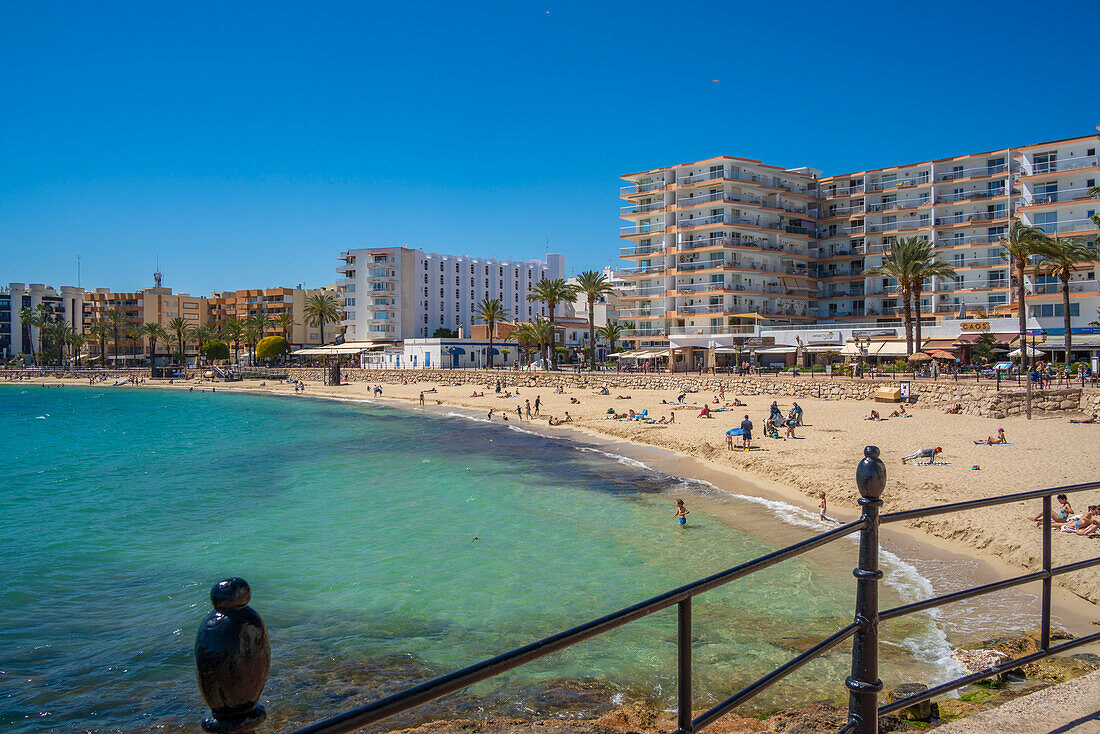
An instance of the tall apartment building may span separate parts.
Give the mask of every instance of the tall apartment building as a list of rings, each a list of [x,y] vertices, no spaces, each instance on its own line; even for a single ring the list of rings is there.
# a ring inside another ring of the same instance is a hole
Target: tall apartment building
[[[305,311],[306,303],[311,296],[328,293],[343,301],[342,296],[335,285],[309,289],[299,287],[291,288],[273,288],[214,292],[209,299],[210,320],[214,326],[221,327],[232,317],[244,320],[264,312],[274,320],[285,314],[290,314],[294,324],[289,331],[276,324],[266,330],[265,336],[275,335],[286,336],[294,349],[312,345],[319,345],[334,338],[339,331],[338,324],[327,324],[323,337],[316,325],[309,324]]]
[[[356,341],[397,341],[405,339],[430,337],[438,327],[452,329],[468,337],[474,320],[473,309],[484,297],[499,298],[515,320],[527,320],[547,315],[545,304],[527,301],[527,297],[541,278],[565,278],[564,255],[548,254],[545,261],[513,261],[441,254],[403,247],[379,247],[348,250],[340,254],[342,279],[337,285],[344,290],[346,339]]]
[[[105,318],[108,312],[116,310],[122,314],[126,324],[119,329],[119,362],[145,359],[147,346],[144,339],[132,339],[127,333],[133,328],[148,323],[159,323],[167,328],[170,321],[178,316],[184,318],[190,327],[194,328],[209,323],[208,298],[183,293],[174,295],[170,288],[161,287],[157,276],[158,285],[135,292],[113,292],[106,288],[99,288],[85,294],[83,306],[83,330],[86,334],[94,323]],[[91,339],[85,347],[91,359],[99,358],[99,344]],[[112,338],[105,344],[109,361],[115,360],[114,342]],[[168,354],[173,345],[158,344],[157,354]],[[187,350],[189,355],[194,353],[195,346],[191,344]]]
[[[1016,216],[1054,236],[1097,236],[1100,230],[1091,218],[1100,206],[1087,192],[1100,178],[1097,155],[1100,135],[1093,135],[828,177],[808,168],[782,169],[745,159],[722,157],[622,176],[632,184],[622,189],[622,217],[630,222],[621,235],[632,243],[620,255],[633,263],[626,276],[636,284],[624,317],[636,323],[630,338],[635,346],[657,346],[681,339],[721,337],[743,332],[751,322],[830,323],[890,321],[898,317],[901,302],[891,279],[864,275],[865,270],[882,263],[884,253],[898,237],[919,236],[935,243],[939,258],[955,266],[959,280],[932,279],[921,299],[925,315],[941,317],[978,312],[1005,315],[1016,310],[1011,267],[1001,256],[1000,240]],[[1062,308],[1058,283],[1028,273],[1029,311],[1049,333],[1062,331]],[[1083,266],[1072,282],[1071,315],[1083,324],[1093,318],[1100,303],[1095,264]]]
[[[81,327],[84,288],[63,285],[58,289],[42,284],[11,283],[7,286],[0,288],[0,356],[6,359],[20,354],[29,355],[32,346],[37,351],[41,345],[39,329],[23,322],[21,312],[23,308],[38,309],[39,304],[46,304],[54,317],[63,321],[79,331]]]

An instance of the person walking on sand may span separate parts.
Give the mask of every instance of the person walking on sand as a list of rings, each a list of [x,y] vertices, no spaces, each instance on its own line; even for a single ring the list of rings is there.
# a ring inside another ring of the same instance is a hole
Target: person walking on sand
[[[842,524],[837,520],[827,516],[827,504],[825,492],[819,492],[818,497],[820,501],[819,506],[819,516],[821,520],[831,522],[838,524]]]
[[[541,396],[537,394],[534,404],[534,417],[540,417]]]
[[[423,391],[421,391],[419,395],[419,404],[422,408],[425,404],[425,395]]]
[[[942,453],[943,449],[939,446],[934,448],[927,448],[919,450],[907,456],[902,458],[902,463],[905,464],[910,460],[916,460],[920,458],[927,458],[928,460],[924,465],[930,465],[934,463],[937,455]]]
[[[678,518],[679,523],[682,527],[686,525],[686,517],[690,511],[686,508],[682,499],[677,499],[677,508],[674,516]]]
[[[751,435],[753,424],[749,418],[750,417],[746,414],[741,424],[742,434],[742,446],[745,451],[749,451],[751,447],[751,441],[752,435]]]
[[[531,420],[532,416],[531,403],[529,399],[525,399],[525,408],[526,416],[527,420]]]

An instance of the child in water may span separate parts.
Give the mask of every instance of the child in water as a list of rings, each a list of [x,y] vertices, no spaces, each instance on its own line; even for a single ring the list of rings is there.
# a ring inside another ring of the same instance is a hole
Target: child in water
[[[677,499],[677,509],[675,515],[675,517],[679,518],[679,524],[682,526],[686,525],[686,516],[691,511],[687,510],[682,499]]]
[[[820,501],[819,506],[819,516],[821,520],[841,524],[840,522],[827,516],[827,507],[826,496],[824,492],[819,492],[818,497]]]

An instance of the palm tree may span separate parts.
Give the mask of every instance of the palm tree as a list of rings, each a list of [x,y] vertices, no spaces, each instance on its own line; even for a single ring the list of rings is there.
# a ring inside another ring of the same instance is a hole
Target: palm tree
[[[105,321],[110,329],[114,346],[114,364],[117,369],[119,356],[119,329],[125,325],[125,318],[120,310],[113,309],[106,312],[105,317]]]
[[[1089,188],[1088,195],[1092,197],[1100,197],[1100,185]],[[1099,229],[1100,227],[1100,212],[1092,215],[1092,219]],[[1100,234],[1095,239],[1094,243],[1100,248]]]
[[[488,327],[488,340],[489,344],[488,355],[488,368],[493,368],[493,347],[495,326],[498,321],[506,321],[510,318],[510,314],[499,299],[491,299],[485,296],[474,308],[472,315],[485,321]]]
[[[179,358],[182,367],[186,367],[185,348],[185,344],[190,332],[190,328],[189,324],[185,318],[177,316],[169,320],[166,328],[175,335],[177,341]]]
[[[549,314],[549,322],[551,326],[551,341],[553,327],[555,323],[556,309],[558,302],[574,299],[577,291],[576,286],[567,283],[562,279],[548,280],[544,275],[535,285],[532,291],[528,296],[528,301],[541,301],[546,304]]]
[[[154,322],[150,322],[143,325],[140,329],[142,335],[148,340],[150,351],[150,360],[151,374],[155,367],[156,351],[158,342],[161,341],[168,343],[170,337],[166,329],[158,323]]]
[[[98,340],[99,346],[99,357],[101,365],[106,366],[106,339],[111,335],[111,328],[104,320],[98,320],[91,325],[88,331],[89,335]]]
[[[262,333],[258,327],[249,319],[245,323],[242,334],[246,343],[250,366],[255,366],[255,349],[258,342],[262,337]]]
[[[1019,337],[1021,352],[1021,364],[1026,369],[1029,363],[1029,357],[1026,346],[1026,290],[1025,277],[1030,258],[1040,247],[1050,240],[1045,232],[1039,228],[1025,224],[1018,218],[1011,223],[1007,239],[1001,238],[1002,257],[1014,267],[1016,272],[1017,288]]]
[[[32,329],[41,327],[42,321],[41,312],[28,306],[24,306],[19,310],[22,326],[26,334],[26,343],[32,363],[36,363],[35,352],[33,346],[33,333]]]
[[[69,341],[71,336],[75,334],[75,329],[60,319],[55,320],[51,319],[42,327],[47,333],[52,344],[57,349],[57,360],[59,365],[62,365],[64,361],[64,347]]]
[[[521,357],[526,354],[528,365],[530,362],[530,354],[529,349],[530,345],[537,342],[537,338],[534,332],[532,325],[528,323],[523,323],[515,330],[514,335],[520,347],[519,353]]]
[[[589,356],[590,370],[596,370],[595,354],[596,350],[596,332],[594,322],[594,307],[596,300],[614,292],[610,282],[604,274],[596,271],[584,271],[577,278],[576,293],[585,295],[587,300],[589,327]]]
[[[1097,247],[1083,238],[1073,237],[1059,239],[1051,238],[1037,245],[1035,253],[1041,258],[1035,267],[1035,275],[1048,275],[1056,278],[1060,281],[1063,300],[1064,332],[1064,346],[1066,353],[1066,364],[1069,365],[1072,346],[1070,304],[1070,278],[1079,264],[1097,262]]]
[[[215,337],[215,333],[212,327],[208,325],[200,325],[192,331],[192,337],[196,340],[198,353],[197,358],[197,365],[201,364],[204,346]]]
[[[262,339],[273,326],[275,322],[265,311],[259,311],[247,320],[255,326],[259,333],[259,338]]]
[[[616,343],[622,336],[624,330],[617,322],[610,322],[597,331],[597,336],[602,339],[606,340],[609,344],[609,353],[614,353],[614,348]]]
[[[296,324],[294,320],[293,315],[289,312],[282,312],[275,320],[275,324],[278,328],[282,329],[284,338],[289,342],[291,338],[291,331]]]
[[[335,296],[330,293],[318,293],[310,296],[306,301],[304,309],[307,324],[319,327],[320,343],[324,345],[324,328],[327,323],[337,323],[340,317],[339,305]]]
[[[903,303],[903,318],[906,335],[907,356],[914,354],[913,341],[912,276],[916,260],[915,258],[922,239],[915,237],[901,238],[889,245],[889,249],[884,254],[883,265],[865,270],[863,275],[883,275],[894,279],[897,283]]]
[[[554,328],[553,323],[538,316],[530,325],[531,329],[531,334],[538,346],[540,355],[544,361],[544,365],[549,366],[549,359],[547,347],[552,341],[554,332]]]
[[[234,345],[234,360],[239,366],[239,344],[244,332],[244,322],[235,316],[228,319],[222,329],[222,335],[228,340],[232,341]]]
[[[922,345],[921,322],[921,296],[924,284],[929,278],[936,277],[953,280],[958,277],[954,268],[948,263],[936,260],[934,247],[931,242],[925,239],[920,239],[914,246],[914,262],[911,275],[911,297],[913,301],[914,321],[914,351],[919,351]]]
[[[80,355],[80,351],[88,340],[88,336],[77,331],[73,327],[68,339],[69,343],[71,347],[71,351],[73,360],[74,367]]]

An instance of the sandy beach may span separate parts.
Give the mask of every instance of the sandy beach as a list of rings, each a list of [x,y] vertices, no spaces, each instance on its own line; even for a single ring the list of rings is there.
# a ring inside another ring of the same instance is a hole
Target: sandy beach
[[[555,394],[551,388],[519,388],[519,395],[495,394],[493,384],[448,385],[424,382],[405,384],[359,382],[330,387],[307,381],[304,396],[418,403],[423,391],[426,410],[462,409],[497,422],[506,414],[510,424],[551,434],[571,431],[669,451],[692,458],[728,478],[726,485],[740,486],[749,481],[754,492],[817,510],[816,493],[825,491],[830,515],[844,521],[858,517],[854,471],[866,445],[879,446],[888,470],[884,512],[1088,481],[1100,474],[1100,425],[1069,424],[1067,414],[1030,420],[1014,417],[997,420],[973,416],[946,414],[939,409],[906,408],[912,417],[888,417],[894,406],[863,401],[799,400],[805,423],[791,440],[764,437],[763,426],[772,397],[726,393],[724,401],[712,393],[688,393],[684,406],[670,406],[679,397],[674,391],[633,389],[602,395],[591,388],[567,388],[564,394]],[[1041,511],[1041,502],[1036,501],[909,522],[917,542],[932,542],[980,559],[1032,570],[1041,566],[1041,529],[1030,519]],[[1055,531],[1052,548],[1055,565],[1093,557],[1100,553],[1100,539]],[[1100,572],[1092,568],[1056,577],[1055,582],[1095,605],[1100,602]],[[291,384],[245,381],[236,383],[177,383],[172,387],[295,395]],[[727,449],[726,430],[739,426],[746,413],[755,424],[751,451]],[[647,409],[651,418],[676,416],[673,425],[607,420],[608,410],[622,414],[632,409],[637,412]],[[902,456],[933,445],[944,448],[935,465],[902,464]],[[1082,492],[1070,497],[1075,512],[1100,502],[1100,492]],[[974,441],[995,435],[1004,427],[1010,446],[975,445]],[[540,399],[539,418],[517,417],[516,408]],[[706,418],[698,416],[703,405],[720,409],[737,398],[747,407],[729,407]],[[549,426],[549,417],[564,418],[567,411],[573,422],[565,426]],[[885,418],[879,421],[864,420],[874,408]],[[779,408],[786,414],[793,400],[779,399]],[[383,387],[381,399],[371,393],[375,383]]]

